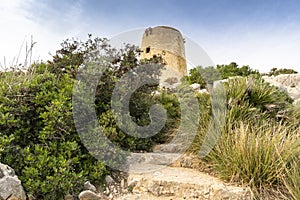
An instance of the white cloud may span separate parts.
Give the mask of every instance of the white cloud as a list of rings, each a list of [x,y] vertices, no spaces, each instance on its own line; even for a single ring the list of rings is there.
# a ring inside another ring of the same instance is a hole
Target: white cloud
[[[130,23],[122,23],[119,18],[109,19],[102,13],[89,13],[89,10],[83,10],[83,0],[69,1],[60,1],[16,0],[2,0],[0,6],[0,42],[1,46],[0,51],[0,65],[4,63],[4,55],[6,58],[6,66],[10,66],[14,58],[18,56],[19,50],[24,40],[30,43],[30,37],[33,36],[33,40],[37,42],[33,50],[33,61],[39,58],[44,60],[52,58],[48,53],[54,54],[64,39],[72,37],[86,38],[87,34],[90,33],[100,37],[110,37],[119,33],[138,26],[150,26],[155,22],[145,20],[138,18]],[[232,25],[232,27],[217,27],[213,29],[209,27],[200,27],[192,26],[189,28],[183,24],[174,24],[175,28],[182,27],[181,32],[189,37],[200,45],[212,59],[215,64],[226,64],[234,61],[241,65],[249,65],[262,71],[268,71],[273,67],[293,67],[295,70],[300,71],[300,64],[298,58],[298,52],[300,52],[300,32],[297,19],[291,18],[288,24],[284,25],[276,25],[272,26],[268,24],[264,27],[255,27],[255,25]],[[25,48],[21,53],[20,61],[24,60]],[[197,23],[196,21],[191,21],[191,25]]]
[[[84,24],[81,20],[81,2],[77,1],[64,10],[57,10],[51,7],[46,4],[31,0],[15,0],[17,1],[4,0],[0,6],[0,26],[2,29],[0,32],[0,42],[1,46],[0,53],[0,65],[8,67],[12,65],[12,62],[16,62],[22,43],[25,42],[19,58],[19,63],[25,60],[25,47],[26,41],[29,45],[31,36],[33,37],[33,41],[37,42],[33,49],[33,60],[41,59],[45,60],[51,58],[49,51],[53,55],[58,48],[63,39],[80,36],[82,30],[84,30]],[[4,64],[4,57],[6,61]]]
[[[1,61],[7,55],[7,63],[12,62],[13,58],[18,56],[18,52],[26,35],[29,33],[27,27],[34,27],[34,24],[22,16],[22,11],[18,8],[22,1],[13,1],[5,0],[0,6],[0,26],[2,29],[0,32],[0,41],[1,43],[0,56]]]

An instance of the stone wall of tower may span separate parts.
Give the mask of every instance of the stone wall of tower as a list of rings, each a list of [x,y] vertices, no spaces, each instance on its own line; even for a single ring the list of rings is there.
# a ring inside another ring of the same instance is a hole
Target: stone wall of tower
[[[183,76],[187,74],[187,66],[186,62],[185,55],[184,39],[179,31],[171,27],[161,26],[150,28],[146,29],[143,35],[142,39],[141,48],[142,52],[141,54],[141,58],[150,58],[154,55],[158,55],[158,54],[162,55],[167,65],[168,71],[173,71],[178,73],[177,76]]]

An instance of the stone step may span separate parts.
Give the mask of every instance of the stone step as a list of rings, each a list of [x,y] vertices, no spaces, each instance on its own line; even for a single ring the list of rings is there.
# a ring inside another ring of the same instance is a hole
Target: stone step
[[[157,153],[161,152],[170,153],[180,153],[184,151],[185,151],[184,147],[185,146],[180,143],[167,143],[165,144],[161,144],[154,146],[152,150]]]
[[[133,164],[129,166],[128,174],[139,174],[152,173],[160,170],[168,166],[164,165],[148,164],[141,163],[143,164]]]
[[[227,184],[216,178],[201,172],[191,169],[172,167],[157,165],[143,164],[132,166],[137,171],[142,171],[147,168],[153,171],[149,173],[135,173],[133,172],[129,173],[128,182],[128,186],[133,187],[133,194],[137,195],[141,195],[141,200],[144,193],[158,197],[157,199],[165,199],[167,196],[171,199],[200,199],[207,200],[211,199],[218,200],[225,199],[238,200],[247,200],[252,198],[250,189],[247,188],[234,186]]]
[[[148,152],[146,153],[133,153],[127,158],[127,162],[129,165],[134,164],[146,164],[163,165],[169,165],[171,164],[178,159],[181,155],[182,154],[174,153],[164,153]]]

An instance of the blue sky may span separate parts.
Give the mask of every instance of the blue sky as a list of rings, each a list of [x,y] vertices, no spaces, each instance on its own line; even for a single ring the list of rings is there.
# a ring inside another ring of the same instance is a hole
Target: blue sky
[[[272,0],[259,1],[255,0],[250,1],[232,0],[164,0],[160,1],[154,0],[67,0],[63,1],[47,0],[2,0],[0,7],[0,24],[1,28],[0,35],[0,63],[4,63],[5,56],[7,66],[17,55],[23,41],[29,42],[31,35],[36,43],[32,58],[44,60],[51,58],[49,53],[54,54],[63,40],[72,37],[85,39],[90,32],[95,36],[110,38],[123,32],[152,26],[163,25],[173,26],[178,29],[187,37],[199,44],[216,64],[226,64],[234,61],[241,65],[248,65],[261,71],[268,71],[273,67],[282,67],[291,68],[300,71],[300,2],[295,0],[286,1]]]

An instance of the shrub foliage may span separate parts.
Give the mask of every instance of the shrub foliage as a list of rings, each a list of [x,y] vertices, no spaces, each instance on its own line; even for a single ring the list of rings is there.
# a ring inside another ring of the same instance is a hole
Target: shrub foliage
[[[97,115],[104,133],[114,144],[126,150],[149,150],[153,144],[164,140],[163,134],[169,129],[167,125],[159,135],[150,138],[140,139],[126,134],[117,127],[110,106],[111,94],[116,83],[125,73],[142,63],[159,63],[163,68],[163,61],[160,56],[147,60],[138,61],[139,48],[128,44],[122,50],[117,50],[111,47],[106,39],[92,38],[90,35],[87,41],[67,40],[62,43],[62,47],[54,56],[52,61],[32,65],[26,72],[16,70],[1,72],[0,78],[0,161],[14,168],[29,195],[37,199],[63,199],[65,194],[77,195],[82,188],[84,181],[89,180],[95,184],[102,185],[104,176],[111,170],[101,162],[96,159],[90,154],[82,143],[76,131],[72,115],[72,92],[78,70],[84,67],[84,60],[93,58],[100,59],[102,55],[111,59],[105,66],[106,70],[99,81],[95,96],[95,106]],[[134,94],[130,102],[130,114],[136,123],[142,126],[149,123],[148,110],[152,103],[159,102],[169,103],[168,98],[169,94],[165,94],[166,97],[158,98],[152,93],[158,86],[143,87]],[[156,76],[160,74],[160,69],[158,69]],[[175,122],[168,122],[170,126]]]

